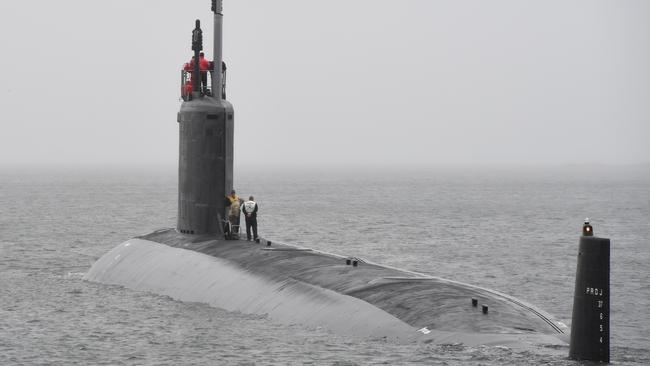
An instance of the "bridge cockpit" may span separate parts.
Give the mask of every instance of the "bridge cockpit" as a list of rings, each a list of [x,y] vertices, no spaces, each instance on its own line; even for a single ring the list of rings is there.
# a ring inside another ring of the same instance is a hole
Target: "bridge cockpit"
[[[213,79],[214,65],[214,61],[200,62],[199,76],[197,78],[197,91],[199,96],[214,96],[214,92],[211,81]],[[193,99],[194,83],[194,79],[193,60],[184,64],[180,74],[181,82],[181,98],[186,101]],[[221,71],[221,98],[226,100],[226,64],[222,60]]]

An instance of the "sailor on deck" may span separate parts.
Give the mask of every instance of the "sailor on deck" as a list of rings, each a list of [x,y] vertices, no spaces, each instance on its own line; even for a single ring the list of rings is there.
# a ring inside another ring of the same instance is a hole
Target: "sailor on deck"
[[[245,214],[246,226],[247,240],[251,241],[251,227],[253,232],[253,240],[258,241],[257,222],[257,218],[258,204],[254,201],[254,197],[250,196],[248,201],[243,204],[242,210]]]
[[[230,195],[226,197],[227,199],[226,203],[229,208],[228,211],[228,219],[230,223],[232,232],[236,237],[239,233],[240,219],[240,210],[241,204],[244,201],[238,197],[235,190],[232,190]]]

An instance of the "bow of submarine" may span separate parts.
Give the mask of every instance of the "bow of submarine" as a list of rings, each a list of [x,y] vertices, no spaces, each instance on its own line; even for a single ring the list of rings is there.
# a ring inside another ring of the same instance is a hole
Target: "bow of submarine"
[[[538,345],[566,345],[568,332],[565,325],[544,312],[520,300],[498,292],[457,282],[363,261],[357,266],[347,265],[344,257],[311,249],[276,243],[271,246],[240,240],[224,240],[219,235],[185,235],[173,229],[164,229],[123,242],[98,260],[85,275],[85,279],[166,295],[179,300],[205,303],[231,311],[264,315],[281,322],[327,328],[337,333],[407,342],[418,340],[436,343],[462,343],[468,345],[505,345],[515,347]],[[481,304],[488,305],[488,314],[481,312]],[[471,298],[477,299],[478,307],[472,306]]]

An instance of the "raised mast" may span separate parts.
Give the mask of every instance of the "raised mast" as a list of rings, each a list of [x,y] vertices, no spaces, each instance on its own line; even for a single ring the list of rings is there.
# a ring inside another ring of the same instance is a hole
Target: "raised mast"
[[[220,99],[223,98],[222,93],[222,85],[223,81],[222,70],[222,37],[223,23],[222,4],[222,0],[212,0],[212,10],[214,14],[214,42],[213,57],[214,69],[212,73],[212,92],[215,97]]]

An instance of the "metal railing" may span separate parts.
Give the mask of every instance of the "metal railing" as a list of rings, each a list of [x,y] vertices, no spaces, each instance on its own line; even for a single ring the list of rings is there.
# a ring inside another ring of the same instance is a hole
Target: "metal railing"
[[[193,82],[192,76],[193,72],[185,69],[182,69],[180,75],[181,97],[184,100],[192,100]],[[201,96],[213,96],[214,93],[211,80],[213,80],[212,76],[213,70],[209,70],[205,71],[200,71],[199,92]],[[222,65],[222,75],[221,96],[222,99],[226,99],[226,72],[225,65]]]

